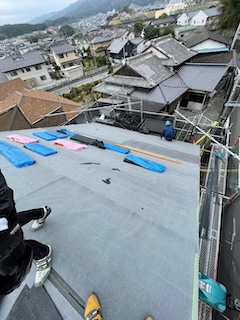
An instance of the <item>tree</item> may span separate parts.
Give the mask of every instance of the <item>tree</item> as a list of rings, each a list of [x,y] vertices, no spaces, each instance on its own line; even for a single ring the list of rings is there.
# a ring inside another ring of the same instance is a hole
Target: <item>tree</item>
[[[66,37],[72,36],[75,32],[73,28],[68,25],[65,25],[61,26],[61,27],[59,31],[60,33],[61,34]]]
[[[239,0],[220,0],[220,9],[219,24],[221,29],[234,30],[236,30],[240,21],[240,4]]]
[[[158,28],[153,26],[154,25],[151,25],[147,26],[144,30],[144,38],[147,40],[151,40],[151,39],[159,37],[159,30]]]
[[[162,19],[168,17],[168,14],[165,13],[161,14],[158,18],[158,19]]]
[[[143,29],[145,24],[142,22],[135,22],[134,25],[134,33],[136,37],[140,36],[141,32]]]
[[[4,40],[8,38],[5,34],[1,33],[0,34],[0,40]]]

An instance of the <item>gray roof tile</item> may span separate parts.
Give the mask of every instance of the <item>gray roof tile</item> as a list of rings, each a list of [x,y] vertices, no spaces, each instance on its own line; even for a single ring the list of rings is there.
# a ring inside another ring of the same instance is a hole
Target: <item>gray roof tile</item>
[[[24,54],[25,55],[20,56],[20,59],[15,60],[14,61],[12,57],[8,57],[2,60],[0,60],[0,71],[4,73],[9,71],[21,69],[21,68],[33,66],[38,64],[45,63],[45,61],[41,54],[37,51],[30,51]]]

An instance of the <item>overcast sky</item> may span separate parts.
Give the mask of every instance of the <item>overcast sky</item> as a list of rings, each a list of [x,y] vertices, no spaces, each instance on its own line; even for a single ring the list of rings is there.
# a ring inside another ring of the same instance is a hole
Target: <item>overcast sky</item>
[[[68,5],[77,1],[77,0],[36,0],[0,0],[0,25],[9,24],[26,23],[33,19],[42,15],[61,10],[68,6]]]

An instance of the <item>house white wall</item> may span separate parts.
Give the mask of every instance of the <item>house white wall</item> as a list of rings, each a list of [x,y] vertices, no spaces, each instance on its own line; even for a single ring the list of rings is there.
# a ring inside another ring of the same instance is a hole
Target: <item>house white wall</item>
[[[167,13],[165,14],[170,15],[174,13],[175,11],[184,10],[186,7],[187,6],[185,2],[177,2],[175,3],[169,3],[164,9],[158,10],[155,11],[155,19],[158,19],[163,13]]]
[[[53,53],[53,57],[57,66],[61,67],[59,68],[63,68],[70,67],[72,63],[72,65],[76,65],[81,63],[80,57],[76,56],[76,54],[74,51],[61,54],[56,54],[53,50],[52,55]]]
[[[8,79],[11,80],[19,78],[26,82],[26,83],[32,87],[42,86],[46,84],[48,84],[52,82],[52,80],[47,70],[46,64],[44,63],[45,64],[40,64],[26,67],[24,68],[18,69],[11,71],[9,71],[5,73]]]
[[[206,25],[208,17],[201,9],[198,13],[191,18],[190,23],[192,25],[198,26],[202,26]]]
[[[83,68],[80,64],[79,66],[74,66],[64,69],[61,70],[61,75],[65,78],[66,78],[70,81],[72,81],[76,79],[78,79],[82,77],[83,77],[84,73],[83,72]]]
[[[185,13],[184,13],[180,15],[177,20],[177,25],[180,26],[184,26],[189,24],[189,16]]]

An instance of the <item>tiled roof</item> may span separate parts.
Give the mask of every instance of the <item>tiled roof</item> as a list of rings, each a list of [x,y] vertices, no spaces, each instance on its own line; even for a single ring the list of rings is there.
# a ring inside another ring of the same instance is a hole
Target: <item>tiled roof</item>
[[[109,30],[108,30],[104,32],[100,35],[96,36],[93,40],[92,38],[91,44],[96,44],[98,43],[110,41],[114,39],[119,38],[128,30],[125,29],[119,29],[115,31]]]
[[[126,60],[126,64],[128,65],[133,69],[141,76],[147,80],[153,86],[158,84],[172,75],[173,73],[170,69],[163,65],[162,62],[163,60],[159,59],[155,54],[150,52],[147,52],[130,58]]]
[[[0,84],[0,101],[4,100],[5,98],[15,91],[20,91],[20,93],[23,89],[27,89],[29,88],[25,82],[18,78],[18,79],[13,80],[4,82]]]
[[[229,45],[229,41],[228,41],[219,33],[210,31],[205,28],[204,29],[200,31],[196,30],[187,35],[187,36],[182,38],[182,40],[188,48],[190,48],[205,41],[209,39],[226,45]]]
[[[75,51],[74,50],[74,48],[69,44],[58,44],[60,45],[55,45],[51,46],[51,50],[56,54],[61,54],[71,52]]]
[[[66,116],[68,120],[73,118],[80,113],[81,104],[77,103],[65,98],[59,97],[51,93],[47,92],[43,92],[35,90],[28,90],[26,89],[21,92],[15,92],[6,98],[5,100],[0,103],[0,111],[5,110],[15,105],[19,107],[31,124],[32,124],[41,119],[46,115],[52,113],[56,112],[56,110],[60,109],[64,112],[73,111],[77,109],[76,113],[71,113]]]
[[[14,70],[17,70],[26,67],[35,66],[33,65],[41,64],[45,63],[45,61],[41,54],[37,51],[30,51],[19,57],[19,59],[15,59],[15,61],[12,57],[8,57],[4,59],[0,60],[0,71],[2,72],[6,72]]]
[[[178,41],[174,39],[171,35],[167,35],[156,39],[152,41],[152,45],[156,48],[161,52],[162,52],[170,58],[175,62],[174,65],[179,65],[186,61],[192,57],[197,54],[197,53],[190,50],[185,46]]]

